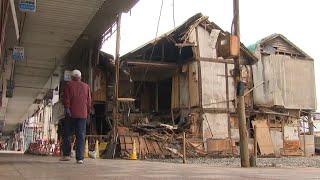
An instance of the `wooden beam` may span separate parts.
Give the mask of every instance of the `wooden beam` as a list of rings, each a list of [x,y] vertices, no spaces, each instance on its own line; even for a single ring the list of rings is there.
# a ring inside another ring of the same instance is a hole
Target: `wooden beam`
[[[180,47],[193,46],[195,46],[195,43],[176,43],[175,46]]]
[[[161,62],[163,62],[165,58],[165,46],[163,42],[162,45],[162,53]]]
[[[135,60],[126,60],[127,64],[129,65],[145,67],[163,68],[170,68],[175,69],[179,67],[180,66],[175,63],[158,62],[151,61]]]
[[[120,29],[121,17],[121,13],[119,13],[117,17],[117,28],[116,43],[115,62],[115,74],[114,91],[114,95],[113,102],[114,100],[113,111],[113,128],[112,126],[113,134],[113,142],[117,142],[118,133],[119,109],[119,103],[118,99],[119,93],[119,75],[120,77],[119,69],[120,53],[119,55],[120,45]]]
[[[201,61],[212,62],[219,63],[234,64],[234,60],[232,59],[225,59],[209,58],[204,58],[200,57],[199,60]],[[246,61],[240,61],[240,64],[243,65],[247,65],[250,64]]]
[[[216,114],[223,113],[231,113],[229,112],[231,111],[226,108],[203,108],[203,111],[206,113],[218,113]]]

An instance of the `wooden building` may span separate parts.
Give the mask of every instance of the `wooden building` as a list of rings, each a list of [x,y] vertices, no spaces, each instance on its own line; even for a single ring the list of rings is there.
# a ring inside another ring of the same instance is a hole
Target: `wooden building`
[[[305,139],[311,139],[306,143],[312,145],[313,139],[313,125],[311,122],[311,112],[316,110],[316,99],[314,67],[314,60],[294,44],[281,34],[274,34],[259,41],[255,44],[248,47],[253,51],[259,60],[256,64],[252,66],[253,70],[253,80],[255,85],[261,85],[255,89],[253,94],[255,110],[252,113],[251,120],[255,120],[256,125],[267,128],[259,128],[260,134],[264,134],[261,138],[261,146],[268,147],[263,154],[268,154],[272,153],[286,155],[301,155],[302,151],[299,149],[304,149]],[[311,134],[311,137],[303,136],[306,134]],[[273,143],[274,148],[269,148]],[[267,138],[265,134],[270,134]]]
[[[130,123],[134,123],[137,119],[146,117],[150,121],[157,121],[173,125],[188,127],[187,137],[190,141],[202,143],[208,141],[215,142],[210,144],[224,143],[224,146],[218,146],[223,151],[229,151],[236,150],[237,143],[239,140],[239,135],[238,122],[236,118],[236,88],[233,71],[234,71],[234,62],[232,58],[221,58],[222,54],[225,54],[222,44],[223,40],[229,36],[229,33],[224,31],[214,23],[209,21],[207,17],[199,13],[190,18],[183,24],[155,39],[128,53],[121,57],[122,68],[120,76],[119,98],[131,98],[135,100],[135,107],[131,110]],[[242,77],[245,82],[245,92],[249,93],[245,96],[246,111],[249,113],[253,108],[253,94],[249,90],[253,87],[252,70],[252,65],[256,63],[258,59],[241,43],[241,71]],[[216,151],[215,146],[209,146],[205,145],[208,151]]]

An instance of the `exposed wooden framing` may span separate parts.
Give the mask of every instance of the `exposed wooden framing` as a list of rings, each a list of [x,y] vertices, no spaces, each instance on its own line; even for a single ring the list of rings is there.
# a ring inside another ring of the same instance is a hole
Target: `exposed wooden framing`
[[[183,161],[184,165],[186,162],[186,134],[187,133],[183,132]]]
[[[173,111],[175,110],[171,109],[171,114],[172,124],[174,127],[175,124],[175,122],[174,119],[175,121],[174,116],[174,112]]]
[[[230,111],[226,108],[203,108],[203,112],[208,113],[214,113],[218,114],[223,113],[230,113]]]
[[[234,64],[234,60],[230,59],[224,59],[210,58],[206,58],[200,57],[199,60],[202,61],[217,63],[221,63]],[[245,61],[241,60],[243,61],[240,61],[240,65],[248,65],[249,63]]]
[[[257,156],[258,149],[257,134],[257,125],[254,125],[254,156],[253,156],[255,164],[256,164]]]
[[[146,50],[143,54],[143,60],[146,60]]]
[[[199,107],[202,108],[202,81],[201,68],[201,64],[199,58],[200,60],[200,50],[198,45],[195,49],[196,51],[197,66],[198,70],[198,89],[199,103]],[[197,44],[199,44],[198,29],[198,27],[196,27],[195,30],[196,34],[196,38]]]
[[[202,116],[201,112],[204,113],[203,109],[202,96],[202,75],[201,70],[200,53],[199,40],[198,29],[198,25],[195,29],[196,35],[196,40],[197,46],[195,46],[193,45],[196,53],[195,57],[197,62],[198,72],[198,87],[199,105],[199,117],[203,117]],[[203,138],[203,123],[201,123],[200,130],[200,137]]]
[[[231,124],[230,119],[231,121],[230,114],[230,106],[229,102],[230,104],[229,97],[229,82],[228,69],[228,65],[229,64],[225,63],[225,69],[226,85],[226,100],[228,112],[228,137],[231,138]]]
[[[106,97],[105,102],[103,102],[105,105],[105,118],[106,122],[110,122],[110,119],[108,119],[109,115],[108,113],[109,111],[109,101],[111,101],[111,99],[109,99],[108,95],[109,91],[108,84],[110,79],[108,78],[108,74],[106,70],[105,75],[106,81],[105,86],[106,92],[105,90],[105,95]],[[113,127],[111,123],[110,124],[111,126],[109,127]]]
[[[195,44],[193,43],[176,43],[175,46],[178,47],[182,47],[191,46],[195,46]]]
[[[119,53],[120,49],[120,28],[121,16],[121,12],[117,17],[117,29],[116,44],[115,63],[115,74],[114,93],[114,97],[113,118],[113,141],[115,142],[117,141],[118,127],[118,116],[119,104],[118,100],[119,90],[119,63],[120,57]]]
[[[168,68],[175,69],[180,67],[180,66],[174,63],[158,62],[147,61],[139,60],[126,60],[127,64],[130,65],[145,67],[163,68]]]
[[[312,112],[310,111],[308,112],[308,116],[309,130],[309,135],[314,135],[314,127],[312,119]]]
[[[160,44],[162,45],[161,51],[162,50],[161,62],[163,62],[165,58],[165,47],[164,43]]]
[[[165,37],[168,41],[173,43],[176,44],[176,42],[172,36],[167,34],[165,34]]]
[[[159,84],[160,83],[156,82],[155,93],[155,109],[157,113],[159,110]]]
[[[180,82],[180,75],[178,75],[178,102],[179,100],[178,105],[179,110],[181,107],[180,100],[181,97],[180,93],[181,95],[180,89],[181,91]]]
[[[187,80],[188,84],[187,82],[188,88],[188,108],[190,114],[191,112],[191,99],[190,101],[191,97],[190,84],[189,78],[190,74],[190,71],[189,66],[187,72],[188,82]]]
[[[256,111],[252,111],[252,113],[261,114],[268,114],[281,116],[285,116],[294,118],[298,118],[298,117],[290,115],[291,114],[286,114],[274,112],[268,112]]]

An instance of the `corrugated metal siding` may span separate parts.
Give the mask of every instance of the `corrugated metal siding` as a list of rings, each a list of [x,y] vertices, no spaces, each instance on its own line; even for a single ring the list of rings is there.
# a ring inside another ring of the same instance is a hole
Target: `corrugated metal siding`
[[[37,3],[37,11],[34,13],[26,13],[26,18],[24,24],[21,41],[21,46],[25,47],[25,60],[17,63],[15,73],[25,74],[25,78],[22,74],[15,76],[16,83],[16,87],[14,91],[14,96],[9,101],[7,109],[7,117],[8,123],[16,124],[16,123],[21,121],[28,112],[28,111],[32,111],[32,104],[34,100],[39,94],[41,89],[35,89],[44,87],[48,83],[48,79],[54,68],[57,63],[62,60],[79,36],[84,30],[106,0],[92,0],[88,1],[82,0],[39,0]],[[18,11],[18,16],[23,20],[25,14]],[[40,78],[33,75],[43,76],[43,77],[47,76],[48,78]],[[27,86],[31,88],[25,88],[24,86]],[[5,129],[9,130],[10,128]]]
[[[314,61],[301,59],[294,59],[288,56],[278,55],[271,55],[267,56],[263,56],[258,63],[253,66],[254,82],[256,85],[263,81],[266,82],[261,86],[254,90],[254,103],[257,105],[265,105],[270,107],[275,105],[279,106],[283,106],[289,109],[308,109],[312,110],[316,109],[315,79],[314,74]]]
[[[96,0],[86,1],[80,0],[64,1],[60,0],[56,1],[42,0],[37,2],[37,11],[32,14],[27,14],[24,30],[24,35],[22,41],[26,43],[36,43],[38,44],[53,43],[49,41],[54,41],[54,45],[64,45],[70,47],[86,27],[91,20],[104,2],[106,0]]]

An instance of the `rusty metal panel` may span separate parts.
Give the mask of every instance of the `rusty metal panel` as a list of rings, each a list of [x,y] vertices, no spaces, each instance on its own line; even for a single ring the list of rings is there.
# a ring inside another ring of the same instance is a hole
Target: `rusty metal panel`
[[[301,151],[300,150],[300,141],[298,140],[284,140],[284,150],[283,155],[294,156],[298,156],[302,155]]]

